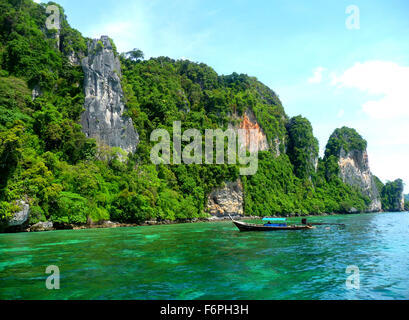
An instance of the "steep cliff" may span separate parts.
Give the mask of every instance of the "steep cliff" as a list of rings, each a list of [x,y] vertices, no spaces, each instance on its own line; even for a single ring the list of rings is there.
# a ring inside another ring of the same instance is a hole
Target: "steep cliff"
[[[243,187],[240,180],[234,182],[227,182],[224,187],[215,189],[211,193],[208,197],[207,205],[207,209],[210,214],[214,216],[221,217],[228,217],[228,215],[243,215]]]
[[[307,119],[299,116],[290,119],[289,123],[287,125],[288,137],[289,135],[287,153],[291,162],[294,166],[294,172],[296,176],[302,179],[307,178],[311,179],[312,174],[316,173],[318,162],[318,152],[319,150],[318,141],[314,136],[311,124]]]
[[[135,151],[139,141],[139,137],[133,126],[132,120],[124,115],[125,106],[123,102],[123,92],[120,79],[121,73],[121,69],[120,62],[113,49],[110,39],[106,36],[102,36],[100,40],[94,39],[88,43],[88,56],[82,60],[82,66],[84,74],[85,108],[86,109],[81,118],[81,122],[83,130],[87,137],[96,138],[98,142],[103,143],[111,147],[121,147],[124,151],[133,153]]]
[[[247,148],[251,152],[265,151],[269,149],[269,145],[268,144],[266,135],[264,132],[263,128],[261,128],[252,110],[248,109],[243,116],[240,124],[239,129],[246,130],[247,133],[245,137],[245,141],[240,141],[239,143]],[[249,130],[255,130],[255,134],[252,138]],[[250,139],[255,139],[256,143],[253,145],[250,144]]]
[[[380,192],[381,195],[382,207],[384,211],[394,212],[405,211],[405,200],[403,192],[404,188],[403,182],[400,178],[392,182],[387,182],[382,188]]]
[[[378,212],[382,210],[380,195],[373,175],[370,170],[368,158],[368,154],[366,148],[368,143],[353,129],[344,127],[340,129],[336,129],[330,138],[326,148],[325,157],[327,159],[332,156],[334,156],[338,159],[339,173],[339,177],[347,184],[356,187],[366,196],[371,200],[371,202],[368,207],[368,211],[374,212]]]

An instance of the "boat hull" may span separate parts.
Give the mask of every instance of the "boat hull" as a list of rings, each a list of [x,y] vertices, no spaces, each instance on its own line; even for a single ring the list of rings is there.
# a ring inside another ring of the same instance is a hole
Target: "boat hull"
[[[233,221],[233,222],[240,231],[275,231],[286,230],[290,231],[303,230],[307,230],[314,229],[314,227],[308,225],[302,226],[296,226],[278,227],[268,226],[253,224],[246,223],[237,221]]]

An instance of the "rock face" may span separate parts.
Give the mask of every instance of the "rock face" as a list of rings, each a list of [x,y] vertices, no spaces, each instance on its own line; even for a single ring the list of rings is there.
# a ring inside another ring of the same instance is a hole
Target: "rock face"
[[[125,106],[123,100],[124,96],[120,80],[120,61],[115,55],[110,39],[106,36],[102,36],[100,40],[94,39],[88,43],[88,48],[89,56],[83,59],[81,63],[84,73],[85,111],[82,115],[81,120],[83,131],[87,137],[96,138],[98,142],[113,147],[119,147],[129,153],[134,153],[139,142],[139,137],[133,126],[132,120],[124,115]]]
[[[69,62],[72,66],[80,66],[81,64],[81,56],[83,56],[83,54],[81,53],[77,53],[74,51],[70,51],[66,56]]]
[[[382,206],[379,192],[376,185],[374,178],[369,168],[368,155],[366,150],[353,150],[346,152],[341,148],[339,159],[340,176],[344,182],[352,186],[356,186],[361,190],[363,194],[367,196],[371,199],[371,203],[368,209],[372,212],[377,212],[382,211]]]
[[[29,204],[22,200],[21,199],[18,203],[18,204],[22,210],[14,214],[13,218],[9,220],[8,225],[9,227],[20,226],[27,222],[29,215],[30,208]]]
[[[251,152],[265,151],[269,149],[269,144],[268,146],[267,138],[263,130],[258,123],[254,114],[251,110],[247,110],[244,115],[241,123],[238,129],[243,129],[247,131],[246,137],[245,137],[244,141],[240,141],[240,144],[243,145]],[[255,130],[256,133],[254,137],[256,140],[256,144],[251,146],[250,142],[250,138],[251,138],[249,130]]]
[[[34,102],[34,100],[42,95],[42,91],[38,83],[37,86],[36,84],[32,90],[32,99]]]
[[[403,192],[404,192],[404,184],[402,179],[397,179],[392,182],[387,182],[383,187],[381,192],[382,206],[384,211],[396,212],[405,211],[405,200]]]
[[[48,221],[44,222],[40,222],[30,227],[30,231],[35,232],[45,231],[49,231],[54,230],[53,223]]]
[[[207,211],[213,216],[220,217],[228,217],[228,215],[243,215],[243,187],[240,180],[234,182],[227,182],[225,187],[214,190],[208,197],[207,207]]]
[[[399,204],[399,211],[405,211],[405,201],[403,193],[401,199],[401,200]]]

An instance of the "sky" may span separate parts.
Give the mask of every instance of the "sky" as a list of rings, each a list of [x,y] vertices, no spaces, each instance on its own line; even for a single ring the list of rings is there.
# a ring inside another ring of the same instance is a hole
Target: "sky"
[[[147,58],[161,56],[203,62],[215,69],[219,74],[244,73],[257,78],[276,92],[289,116],[302,115],[310,120],[320,144],[321,156],[330,135],[335,129],[343,126],[354,127],[368,142],[370,170],[384,182],[402,178],[406,183],[405,192],[409,193],[409,94],[409,1],[403,0],[376,1],[372,0],[359,1],[277,0],[133,0],[57,0],[65,9],[69,23],[85,36],[96,38],[106,34],[113,38],[120,53],[136,48],[141,49]]]

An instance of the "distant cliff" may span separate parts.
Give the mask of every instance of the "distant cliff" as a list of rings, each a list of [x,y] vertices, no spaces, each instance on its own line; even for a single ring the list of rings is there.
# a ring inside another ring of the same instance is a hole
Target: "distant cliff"
[[[392,182],[388,182],[384,185],[378,183],[378,188],[381,195],[382,207],[384,211],[394,212],[405,211],[405,200],[403,192],[404,188],[403,182],[400,178]]]
[[[103,143],[111,147],[121,147],[124,151],[134,153],[139,141],[139,137],[133,126],[132,120],[124,115],[125,107],[123,100],[124,95],[121,85],[121,68],[119,59],[115,53],[110,40],[107,36],[102,36],[100,40],[94,39],[88,43],[88,56],[82,60],[82,66],[84,74],[85,110],[81,118],[81,123],[83,130],[87,137],[96,138],[98,142]]]
[[[353,129],[344,127],[340,129],[336,129],[332,135],[331,135],[326,148],[325,156],[327,159],[332,156],[335,156],[338,160],[340,178],[346,183],[359,189],[363,194],[369,198],[371,202],[368,207],[368,211],[374,212],[378,212],[382,210],[381,198],[373,176],[370,170],[367,149],[367,142]]]

